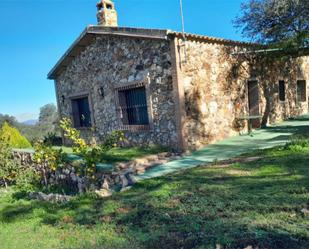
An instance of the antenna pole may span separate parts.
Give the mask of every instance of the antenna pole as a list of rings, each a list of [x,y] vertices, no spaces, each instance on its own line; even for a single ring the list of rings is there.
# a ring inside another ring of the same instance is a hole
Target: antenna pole
[[[180,12],[182,24],[182,34],[184,42],[183,44],[184,48],[184,62],[188,61],[187,60],[187,54],[185,45],[186,45],[185,27],[184,17],[183,10],[183,4],[182,0],[179,0],[180,6]]]
[[[182,25],[182,32],[185,39],[185,27],[184,20],[183,9],[183,5],[182,0],[178,0],[180,1],[180,10]]]

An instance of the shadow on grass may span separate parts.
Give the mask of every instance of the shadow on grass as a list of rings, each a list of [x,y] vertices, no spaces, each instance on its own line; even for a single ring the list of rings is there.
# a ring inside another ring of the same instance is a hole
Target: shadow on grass
[[[35,216],[40,219],[41,223],[56,227],[61,227],[68,223],[90,229],[103,222],[114,227],[117,234],[131,238],[135,238],[145,248],[165,248],[215,248],[216,243],[226,248],[244,248],[250,245],[254,247],[279,249],[309,248],[309,236],[306,226],[305,218],[300,211],[308,202],[309,176],[308,165],[309,153],[293,153],[289,151],[279,152],[274,156],[269,156],[259,161],[222,168],[218,166],[206,167],[200,167],[166,176],[141,182],[135,186],[129,191],[116,194],[110,198],[104,199],[99,199],[92,195],[78,197],[69,203],[61,205],[32,201],[18,200],[5,206],[0,212],[0,222],[12,223],[18,220],[27,220]],[[249,172],[249,175],[241,175],[242,171]]]

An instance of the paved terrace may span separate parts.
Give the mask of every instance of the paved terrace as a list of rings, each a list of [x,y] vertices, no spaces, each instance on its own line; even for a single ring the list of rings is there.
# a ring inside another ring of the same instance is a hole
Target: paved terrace
[[[260,129],[253,132],[252,136],[248,135],[234,136],[236,137],[229,138],[215,144],[209,145],[204,148],[197,151],[188,156],[185,156],[180,159],[150,169],[141,175],[137,176],[137,181],[162,176],[177,171],[192,168],[204,164],[209,164],[217,160],[224,160],[241,155],[241,154],[250,152],[259,149],[264,149],[286,144],[293,136],[309,134],[309,114],[294,119],[270,126],[264,129]]]

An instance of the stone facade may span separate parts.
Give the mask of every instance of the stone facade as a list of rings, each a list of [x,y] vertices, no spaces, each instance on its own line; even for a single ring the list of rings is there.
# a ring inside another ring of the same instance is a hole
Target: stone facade
[[[182,81],[185,93],[185,102],[186,114],[184,126],[184,133],[187,139],[187,144],[188,148],[193,149],[199,148],[207,144],[221,140],[227,137],[239,134],[240,130],[236,124],[238,119],[250,114],[248,104],[248,81],[253,80],[258,81],[259,103],[259,107],[262,126],[276,122],[281,120],[308,112],[308,96],[306,102],[301,102],[297,100],[296,85],[297,80],[307,80],[307,92],[309,92],[309,56],[304,56],[295,58],[276,55],[272,57],[259,56],[253,55],[245,56],[233,54],[233,51],[237,51],[237,46],[230,44],[225,44],[196,41],[186,41],[186,45],[180,51]],[[286,98],[284,102],[279,101],[279,93],[278,89],[279,79],[285,82],[285,90]]]
[[[134,130],[134,127],[126,131],[127,138],[132,145],[143,145],[160,144],[166,146],[173,147],[177,142],[175,114],[175,104],[172,86],[172,72],[170,46],[168,41],[110,36],[98,36],[94,40],[81,54],[77,56],[67,68],[56,78],[56,86],[60,113],[61,117],[72,117],[72,109],[71,98],[80,95],[89,96],[92,113],[92,117],[93,129],[83,129],[82,134],[85,138],[94,136],[98,142],[103,140],[105,135],[113,130],[122,129],[117,110],[117,89],[123,87],[128,87],[138,85],[143,85],[146,87],[148,102],[148,113],[150,121],[149,128],[144,130]],[[99,94],[99,90],[102,86],[104,93],[104,98]]]
[[[72,99],[78,96],[87,96],[90,102],[92,129],[81,128],[82,136],[99,143],[103,140],[106,134],[119,129],[125,130],[129,145],[145,145],[158,144],[179,150],[193,150],[246,130],[246,124],[240,118],[250,114],[248,103],[248,81],[256,80],[258,91],[258,107],[262,125],[266,125],[277,121],[308,112],[309,72],[309,56],[294,57],[277,55],[267,56],[263,54],[234,53],[248,50],[254,45],[220,39],[187,34],[185,43],[181,34],[165,30],[153,30],[122,28],[110,28],[94,26],[87,29],[51,72],[49,77],[55,81],[60,117],[72,117]],[[149,126],[143,128],[136,126],[123,126],[119,115],[118,90],[143,85],[146,89]],[[297,80],[306,80],[307,85],[306,101],[301,102],[297,99],[296,84]],[[285,101],[279,101],[278,94],[279,79],[285,81]]]

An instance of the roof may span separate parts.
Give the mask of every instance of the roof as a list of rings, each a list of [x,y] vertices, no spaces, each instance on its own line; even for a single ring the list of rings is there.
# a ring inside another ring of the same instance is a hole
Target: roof
[[[169,30],[159,29],[130,28],[124,27],[115,27],[93,26],[91,25],[86,28],[70,47],[60,59],[57,63],[48,74],[48,79],[54,79],[70,64],[72,60],[84,50],[93,40],[95,36],[100,35],[107,35],[122,36],[140,38],[156,39],[167,40],[173,37],[184,38],[182,33]],[[200,35],[185,33],[185,38],[189,40],[196,40],[202,42],[223,44],[239,46],[252,46],[257,44],[245,42],[241,42],[232,40],[218,38]]]

